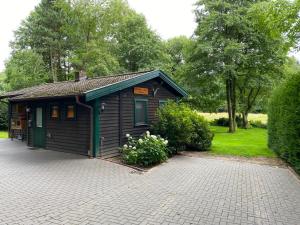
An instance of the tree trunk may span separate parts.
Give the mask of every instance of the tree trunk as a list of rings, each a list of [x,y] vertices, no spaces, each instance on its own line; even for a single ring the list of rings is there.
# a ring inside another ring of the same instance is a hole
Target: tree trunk
[[[231,82],[231,93],[232,101],[231,99],[232,103],[232,118],[233,118],[232,122],[233,128],[234,126],[233,132],[235,132],[237,127],[236,118],[236,78],[233,78]]]
[[[244,129],[248,129],[249,127],[248,116],[248,112],[242,112],[242,122],[243,124],[242,125]]]
[[[235,131],[235,118],[233,114],[233,109],[232,104],[233,106],[232,99],[232,82],[229,78],[227,81],[226,79],[226,87],[227,103],[228,112],[229,124],[229,131],[227,132],[234,133]]]
[[[50,58],[51,70],[52,78],[53,82],[57,82],[58,80],[56,72],[55,64],[53,55],[52,50],[51,48],[50,50]]]

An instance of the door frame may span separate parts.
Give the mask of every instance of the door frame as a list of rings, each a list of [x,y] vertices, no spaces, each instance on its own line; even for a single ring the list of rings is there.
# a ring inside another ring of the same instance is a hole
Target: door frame
[[[44,148],[46,147],[46,105],[44,104],[34,104],[32,107],[33,110],[32,111],[33,115],[32,116],[33,119],[32,124],[32,141],[33,147]],[[42,108],[42,127],[40,128],[36,126],[37,107],[38,108]],[[42,136],[42,140],[37,143],[36,140],[37,131],[38,132],[42,132],[42,134],[37,137],[41,138]]]

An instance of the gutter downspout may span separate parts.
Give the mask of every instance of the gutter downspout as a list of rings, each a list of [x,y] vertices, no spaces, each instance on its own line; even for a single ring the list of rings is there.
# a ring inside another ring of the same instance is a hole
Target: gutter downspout
[[[91,159],[93,156],[93,135],[94,137],[93,133],[94,131],[93,116],[93,107],[89,105],[85,104],[81,102],[80,103],[79,96],[75,96],[76,100],[76,102],[77,104],[89,109],[90,111],[90,143],[88,155]]]

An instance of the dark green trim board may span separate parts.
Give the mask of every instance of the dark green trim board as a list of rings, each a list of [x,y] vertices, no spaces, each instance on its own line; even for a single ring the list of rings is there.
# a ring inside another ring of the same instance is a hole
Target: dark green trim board
[[[157,71],[152,71],[144,74],[140,76],[111,85],[97,89],[86,92],[85,91],[85,95],[86,101],[90,101],[98,98],[115,92],[120,91],[125,89],[136,85],[153,79],[158,77],[160,78],[170,86],[177,92],[184,97],[188,96],[188,93],[180,87],[169,77],[163,72],[159,70],[155,70]]]
[[[95,99],[93,102],[93,155],[94,157],[98,157],[100,154],[100,139],[101,135],[100,128],[100,112],[99,108],[100,104],[100,100],[99,99]]]

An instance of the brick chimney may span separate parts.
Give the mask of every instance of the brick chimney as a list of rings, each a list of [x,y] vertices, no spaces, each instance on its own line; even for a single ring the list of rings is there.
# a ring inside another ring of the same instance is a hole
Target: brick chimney
[[[87,76],[84,70],[80,70],[80,72],[76,71],[75,74],[75,82],[79,82],[80,81],[88,79],[87,78]]]

